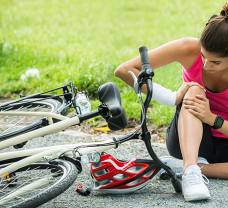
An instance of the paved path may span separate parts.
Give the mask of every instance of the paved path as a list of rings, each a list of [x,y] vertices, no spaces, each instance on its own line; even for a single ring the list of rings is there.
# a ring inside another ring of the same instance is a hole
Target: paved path
[[[162,181],[155,178],[145,188],[133,194],[125,195],[104,195],[92,193],[89,197],[80,196],[74,191],[76,185],[74,184],[64,193],[58,197],[42,206],[42,208],[53,208],[75,207],[79,208],[83,207],[94,208],[129,208],[134,207],[141,208],[156,207],[157,208],[182,207],[216,208],[214,207],[224,208],[228,208],[228,181],[212,179],[210,181],[209,187],[212,197],[211,201],[190,203],[185,202],[181,194],[176,194],[170,182],[168,181]],[[67,144],[72,143],[96,141],[110,137],[112,135],[101,135],[101,138],[73,130],[67,130],[67,131],[52,135],[42,138],[38,138],[31,141],[25,146],[27,148],[60,144]],[[142,141],[132,141],[122,145],[116,150],[108,151],[120,159],[141,158],[149,158],[144,145]],[[165,147],[163,144],[154,143],[153,146],[155,151],[159,156],[167,154]],[[85,173],[83,173],[77,178],[79,182],[87,181],[88,177],[85,177]]]
[[[190,203],[185,202],[181,194],[176,194],[170,182],[168,181],[162,181],[155,178],[145,188],[133,194],[127,195],[104,195],[92,193],[89,197],[83,197],[78,195],[75,191],[75,184],[70,187],[67,191],[58,197],[42,206],[42,208],[54,208],[75,207],[79,208],[83,207],[94,208],[128,208],[135,207],[140,208],[157,207],[155,208],[183,207],[216,208],[214,207],[224,208],[228,208],[228,181],[212,179],[211,178],[209,187],[212,197],[211,201]],[[67,143],[90,142],[99,140],[100,138],[85,134],[79,131],[70,130],[52,135],[43,138],[39,138],[29,142],[26,146],[26,148],[37,146],[44,146]],[[149,157],[142,141],[132,141],[122,145],[116,150],[109,151],[120,159],[129,159],[133,157],[142,158]],[[154,143],[154,151],[159,155],[167,155],[167,153],[164,145]],[[79,176],[77,181],[84,181],[88,179],[83,174]],[[103,139],[111,137],[106,135],[101,135]]]

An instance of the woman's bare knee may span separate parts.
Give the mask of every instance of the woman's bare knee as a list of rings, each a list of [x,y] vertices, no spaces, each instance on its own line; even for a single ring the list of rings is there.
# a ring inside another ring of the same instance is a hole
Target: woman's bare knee
[[[195,85],[193,86],[191,86],[186,93],[184,97],[184,98],[193,97],[198,94],[198,95],[202,95],[206,96],[204,89],[202,87]]]

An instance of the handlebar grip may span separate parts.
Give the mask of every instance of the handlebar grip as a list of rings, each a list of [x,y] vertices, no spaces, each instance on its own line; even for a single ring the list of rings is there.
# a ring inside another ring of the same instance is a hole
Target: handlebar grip
[[[148,49],[144,46],[140,47],[139,49],[141,60],[142,65],[147,64],[149,64],[148,57]]]

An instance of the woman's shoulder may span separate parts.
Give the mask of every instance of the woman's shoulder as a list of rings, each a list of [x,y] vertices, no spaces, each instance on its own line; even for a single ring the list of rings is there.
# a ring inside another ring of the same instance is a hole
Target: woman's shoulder
[[[180,39],[182,47],[183,56],[182,57],[181,63],[185,69],[187,69],[194,63],[198,56],[201,50],[201,45],[199,39],[191,37],[187,37]]]
[[[181,50],[183,53],[183,54],[188,56],[190,55],[199,54],[201,49],[201,47],[200,42],[198,38],[188,37],[183,37],[185,38],[181,38],[176,41],[178,41],[181,48]]]

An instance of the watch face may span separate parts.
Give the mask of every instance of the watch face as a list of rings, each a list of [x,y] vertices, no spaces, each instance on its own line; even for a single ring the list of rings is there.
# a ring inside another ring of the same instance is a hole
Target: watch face
[[[213,127],[214,129],[218,129],[222,127],[224,120],[221,116],[217,116],[215,120],[214,126]]]

